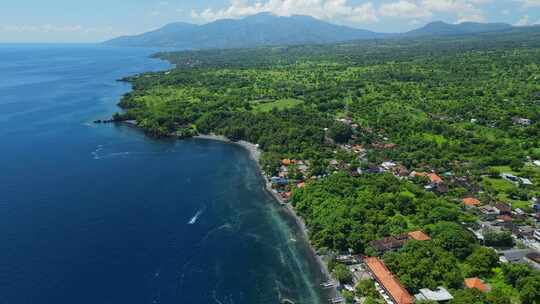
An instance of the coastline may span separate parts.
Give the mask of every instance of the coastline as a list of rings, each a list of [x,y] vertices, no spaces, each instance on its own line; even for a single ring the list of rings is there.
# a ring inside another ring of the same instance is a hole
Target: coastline
[[[222,135],[206,134],[203,134],[192,137],[195,139],[201,139],[218,141],[237,145],[245,149],[248,153],[250,158],[255,161],[258,168],[259,175],[264,179],[265,185],[264,190],[273,198],[276,203],[285,208],[286,214],[293,219],[307,243],[311,252],[317,261],[319,268],[326,280],[333,280],[327,266],[324,262],[322,256],[318,254],[316,249],[312,244],[309,237],[309,231],[303,218],[297,214],[294,208],[290,203],[286,203],[271,187],[271,184],[266,177],[259,162],[262,152],[258,145],[245,141],[233,141]],[[338,289],[335,287],[327,290],[334,296],[339,294]]]
[[[312,244],[309,235],[309,231],[303,218],[297,214],[294,208],[291,204],[286,202],[272,189],[271,184],[268,180],[260,164],[260,159],[262,152],[257,144],[255,144],[242,140],[238,141],[234,141],[222,135],[210,134],[198,134],[190,138],[217,141],[237,145],[243,148],[247,151],[250,158],[254,161],[258,168],[259,175],[263,178],[265,185],[264,189],[274,200],[274,202],[285,208],[287,216],[294,220],[295,225],[300,229],[301,235],[306,241],[310,251],[317,263],[320,271],[326,281],[335,281],[322,257],[318,252]],[[136,121],[115,121],[112,119],[108,120],[99,120],[93,122],[95,123],[115,123],[141,130]],[[331,299],[340,295],[336,285],[331,288],[326,289],[327,293],[331,295]],[[184,139],[174,135],[171,135],[172,138]],[[322,289],[322,285],[317,287]]]

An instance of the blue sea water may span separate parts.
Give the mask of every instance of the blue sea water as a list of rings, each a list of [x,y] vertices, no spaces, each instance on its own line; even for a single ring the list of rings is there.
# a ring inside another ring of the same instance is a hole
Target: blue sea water
[[[286,298],[298,303],[323,303],[325,298],[319,287],[323,277],[296,225],[263,189],[263,183],[254,163],[243,149],[235,145],[203,140],[156,140],[126,126],[92,124],[92,120],[109,117],[115,110],[120,96],[130,90],[130,85],[115,80],[137,73],[167,69],[169,64],[149,57],[156,50],[111,48],[87,45],[0,45],[0,304],[45,303],[65,304],[148,303],[278,303]]]

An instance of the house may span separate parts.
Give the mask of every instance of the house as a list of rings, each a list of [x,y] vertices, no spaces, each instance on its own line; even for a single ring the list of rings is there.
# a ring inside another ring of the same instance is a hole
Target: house
[[[383,253],[389,251],[396,250],[402,247],[407,241],[412,240],[423,241],[432,240],[429,236],[422,231],[418,230],[419,231],[414,231],[394,236],[386,237],[382,239],[373,241],[368,244],[379,253]]]
[[[407,168],[403,165],[397,165],[393,170],[394,174],[399,177],[405,177],[409,175],[409,172]]]
[[[421,241],[427,241],[432,239],[426,234],[422,231],[418,230],[419,231],[413,231],[408,233],[409,238],[414,240]]]
[[[453,296],[443,287],[438,287],[437,289],[433,291],[429,289],[425,288],[424,289],[420,289],[418,294],[415,295],[416,300],[421,301],[431,301],[441,303],[446,303],[453,299]]]
[[[509,173],[501,173],[500,176],[504,179],[509,181],[514,182],[514,183],[519,181],[519,178],[516,176]]]
[[[380,166],[386,170],[390,170],[396,166],[397,166],[397,164],[393,162],[390,161],[384,162]]]
[[[436,185],[435,190],[438,194],[444,194],[448,193],[449,189],[447,185],[443,183],[440,183]]]
[[[378,252],[383,253],[389,251],[396,250],[402,247],[409,239],[409,238],[408,234],[401,234],[401,235],[386,237],[382,239],[369,242],[369,245]]]
[[[535,239],[539,242],[540,242],[540,229],[536,229],[538,230],[535,230],[534,235],[533,235]]]
[[[477,199],[476,198],[468,197],[463,199],[463,204],[468,207],[477,207],[481,205],[481,202]]]
[[[526,186],[532,186],[533,184],[533,183],[530,179],[526,178],[519,178],[520,184]]]
[[[530,253],[525,256],[525,261],[534,268],[535,268],[538,270],[540,270],[540,253],[535,251]]]
[[[534,250],[530,249],[515,249],[511,250],[499,251],[500,256],[499,260],[504,263],[518,263],[523,262],[523,260],[527,254],[531,253]]]
[[[534,228],[530,226],[514,226],[512,230],[512,233],[518,237],[523,239],[526,238],[533,238],[534,236],[535,228]]]
[[[281,165],[288,166],[292,164],[292,161],[289,159],[283,159],[281,163],[283,164]]]
[[[472,277],[474,278],[467,278],[464,283],[466,288],[473,289],[477,289],[484,293],[490,291],[490,287],[486,284],[480,279],[476,277]]]
[[[513,220],[513,219],[510,215],[505,214],[497,216],[497,222],[499,222],[501,224],[507,224],[512,222]]]
[[[532,199],[532,208],[533,208],[535,212],[540,212],[540,199],[539,199],[535,197],[535,198]]]
[[[499,215],[511,215],[512,213],[512,208],[507,204],[500,202],[495,204],[495,208],[499,211]]]
[[[436,174],[434,173],[430,173],[426,175],[429,178],[430,182],[434,184],[438,184],[443,183],[443,179]]]
[[[288,179],[280,177],[272,177],[271,179],[271,183],[278,186],[284,186],[288,185],[289,182]]]
[[[279,195],[283,198],[281,199],[284,199],[286,201],[290,200],[291,196],[292,196],[292,192],[288,191],[290,192],[284,192]]]
[[[363,260],[367,269],[375,280],[383,289],[388,296],[391,303],[398,304],[412,304],[415,300],[409,293],[401,284],[399,280],[390,272],[386,266],[383,261],[375,257],[368,257]]]
[[[529,119],[518,117],[513,117],[512,120],[513,123],[516,124],[524,126],[528,126],[532,124],[532,121]]]
[[[482,213],[482,217],[486,220],[495,220],[498,215],[500,214],[498,209],[492,206],[488,205],[484,205],[479,208],[480,212]]]
[[[533,164],[540,167],[540,160],[536,160],[532,162],[534,163]]]

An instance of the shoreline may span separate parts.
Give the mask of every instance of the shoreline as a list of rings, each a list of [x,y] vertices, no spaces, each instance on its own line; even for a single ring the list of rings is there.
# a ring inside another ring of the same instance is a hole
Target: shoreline
[[[237,145],[245,149],[248,153],[250,158],[254,160],[259,170],[258,171],[259,175],[263,178],[265,185],[264,189],[273,199],[277,203],[282,207],[285,207],[286,214],[292,218],[299,229],[303,238],[306,240],[310,251],[313,255],[318,265],[321,272],[327,281],[333,280],[328,268],[324,262],[322,256],[318,254],[316,249],[312,244],[309,237],[309,230],[303,218],[297,214],[294,208],[290,203],[286,203],[278,194],[274,192],[262,169],[259,162],[262,152],[258,145],[245,141],[233,141],[222,135],[206,134],[203,134],[192,137],[195,139],[201,139],[210,140],[233,144]],[[326,289],[334,296],[339,294],[337,287]]]

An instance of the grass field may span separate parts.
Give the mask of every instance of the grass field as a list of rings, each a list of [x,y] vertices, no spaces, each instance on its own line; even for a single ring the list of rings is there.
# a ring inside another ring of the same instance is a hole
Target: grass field
[[[261,113],[268,112],[272,111],[273,109],[282,110],[292,108],[303,103],[303,102],[304,101],[296,99],[291,98],[287,99],[282,99],[271,102],[260,103],[254,106],[253,111]]]
[[[512,183],[504,179],[500,179],[487,177],[484,177],[483,180],[484,187],[489,188],[491,188],[498,192],[507,192],[511,191],[517,187]]]

